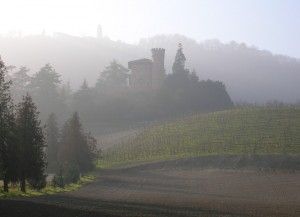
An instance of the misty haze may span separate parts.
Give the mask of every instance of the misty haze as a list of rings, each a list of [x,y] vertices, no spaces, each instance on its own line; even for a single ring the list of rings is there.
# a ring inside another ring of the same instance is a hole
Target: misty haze
[[[54,216],[58,217],[75,216],[161,216],[250,216],[265,217],[300,216],[300,63],[299,24],[298,14],[300,3],[291,0],[285,1],[194,0],[180,1],[155,0],[151,1],[141,0],[78,0],[72,1],[60,0],[5,0],[1,2],[0,31],[0,216]]]

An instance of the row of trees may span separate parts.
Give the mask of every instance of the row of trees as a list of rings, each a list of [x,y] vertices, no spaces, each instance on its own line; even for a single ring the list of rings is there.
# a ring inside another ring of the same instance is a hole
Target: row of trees
[[[38,118],[37,108],[29,95],[23,96],[21,102],[15,107],[12,101],[9,88],[10,88],[11,82],[5,80],[5,75],[6,69],[1,59],[0,61],[0,174],[4,184],[4,191],[8,192],[8,186],[9,182],[15,182],[19,181],[21,190],[25,193],[26,184],[26,180],[30,180],[33,185],[37,186],[39,182],[45,179],[43,172],[46,165],[46,161],[44,151],[43,152],[45,142],[44,138],[43,129]]]
[[[139,121],[150,120],[167,117],[171,115],[178,115],[186,113],[218,110],[231,107],[233,104],[227,92],[224,84],[218,81],[204,80],[200,81],[195,71],[192,72],[185,68],[186,57],[183,53],[182,45],[180,45],[177,51],[174,62],[172,72],[166,76],[165,82],[163,86],[160,90],[155,92],[131,91],[128,85],[129,70],[114,60],[101,72],[95,86],[90,87],[84,79],[81,87],[77,91],[72,92],[69,84],[61,85],[60,76],[51,65],[47,64],[32,76],[27,76],[28,69],[22,66],[19,71],[10,74],[13,82],[12,88],[12,92],[15,99],[19,100],[21,94],[25,91],[30,92],[41,111],[41,116],[44,121],[51,112],[55,112],[60,120],[70,113],[71,109],[79,111],[84,122],[85,123],[107,121]]]
[[[67,108],[67,96],[70,91],[69,85],[61,85],[60,76],[50,64],[46,64],[45,66],[41,68],[38,72],[32,75],[33,76],[28,75],[29,69],[23,66],[18,69],[20,70],[15,70],[15,67],[8,67],[9,77],[11,81],[12,79],[11,91],[14,101],[19,102],[24,94],[28,91],[41,112],[41,116],[42,120],[45,120],[49,114],[53,112],[58,113],[60,118],[66,114]]]
[[[9,189],[9,183],[15,183],[19,182],[21,191],[25,192],[26,188],[26,180],[34,189],[40,189],[46,185],[44,171],[47,164],[47,157],[49,162],[55,161],[56,165],[60,164],[63,169],[73,167],[78,167],[78,175],[92,170],[94,161],[97,156],[97,141],[89,134],[84,134],[77,112],[65,123],[61,137],[57,128],[56,119],[54,114],[50,115],[46,129],[46,135],[39,119],[39,113],[35,104],[29,94],[23,96],[17,106],[15,106],[11,97],[10,89],[12,84],[12,81],[7,81],[6,76],[7,72],[4,64],[0,58],[0,180],[3,180],[4,185],[3,189],[6,193]]]

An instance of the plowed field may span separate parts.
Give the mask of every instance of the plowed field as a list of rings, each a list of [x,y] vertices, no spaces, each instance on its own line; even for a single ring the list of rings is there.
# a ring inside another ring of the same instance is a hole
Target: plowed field
[[[35,216],[34,212],[29,212],[34,209],[41,214],[36,216],[159,216],[276,216],[300,216],[300,172],[264,172],[252,170],[208,169],[193,168],[189,169],[180,166],[175,160],[173,167],[162,162],[129,167],[103,170],[99,171],[97,180],[77,191],[48,196],[44,196],[25,199],[0,200],[0,212],[8,216]],[[13,215],[18,210],[19,215]]]

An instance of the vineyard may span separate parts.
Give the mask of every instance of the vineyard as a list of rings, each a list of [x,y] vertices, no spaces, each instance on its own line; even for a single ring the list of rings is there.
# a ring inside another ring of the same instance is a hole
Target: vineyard
[[[135,137],[126,141],[107,150],[104,155],[104,162],[112,164],[139,161],[170,158],[212,155],[225,155],[246,154],[250,155],[261,154],[300,154],[300,106],[271,106],[269,107],[258,107],[238,108],[230,110],[199,115],[195,115],[171,122],[162,124],[144,131]]]

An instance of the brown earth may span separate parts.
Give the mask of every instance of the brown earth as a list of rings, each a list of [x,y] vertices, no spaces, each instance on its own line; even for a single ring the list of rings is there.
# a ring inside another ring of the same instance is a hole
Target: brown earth
[[[170,161],[166,162],[159,162],[123,168],[100,170],[96,181],[77,191],[48,196],[43,196],[26,199],[0,200],[0,215],[9,209],[7,207],[17,207],[17,209],[11,209],[10,214],[14,210],[19,210],[22,216],[111,216],[224,216],[276,216],[280,217],[287,216],[300,216],[300,172],[275,171],[263,172],[255,170],[212,169],[180,166],[183,161]],[[31,211],[37,210],[43,215],[35,215]],[[21,216],[21,215],[9,215],[4,216]]]

